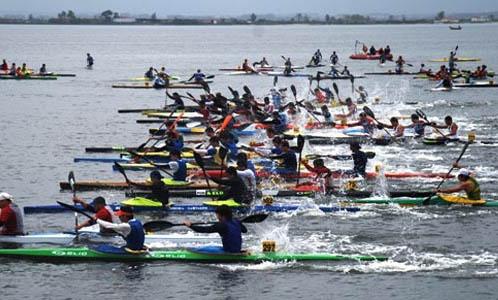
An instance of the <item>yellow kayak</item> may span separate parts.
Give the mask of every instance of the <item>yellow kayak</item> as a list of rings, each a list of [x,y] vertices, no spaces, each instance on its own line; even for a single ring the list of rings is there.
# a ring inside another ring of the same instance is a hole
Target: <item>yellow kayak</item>
[[[480,58],[464,57],[457,57],[456,56],[455,61],[462,62],[476,62],[481,60]],[[445,58],[434,59],[428,60],[431,62],[448,62],[449,60],[449,58],[447,57]]]
[[[446,202],[454,204],[473,205],[482,205],[486,204],[486,200],[485,199],[473,200],[468,199],[467,197],[456,194],[447,194],[439,193],[438,195],[440,199]]]

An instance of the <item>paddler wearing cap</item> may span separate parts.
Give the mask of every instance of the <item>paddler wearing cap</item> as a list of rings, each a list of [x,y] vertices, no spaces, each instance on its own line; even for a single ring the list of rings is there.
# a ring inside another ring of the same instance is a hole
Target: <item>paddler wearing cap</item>
[[[436,190],[437,192],[444,193],[450,193],[465,192],[468,199],[471,200],[481,200],[481,195],[479,183],[477,181],[474,177],[470,176],[470,171],[464,168],[459,170],[457,177],[459,184],[449,188]],[[454,164],[455,167],[458,167],[458,164]]]
[[[117,223],[119,222],[118,218],[114,216],[112,209],[106,205],[106,200],[100,196],[93,199],[92,204],[85,202],[82,198],[75,196],[72,201],[76,204],[80,204],[87,210],[95,213],[94,217],[101,220],[112,223]],[[96,223],[92,218],[87,221],[77,225],[74,230],[76,230],[96,224]],[[100,233],[112,233],[112,230],[108,230],[100,226]]]
[[[144,250],[144,246],[145,234],[142,223],[138,220],[134,218],[133,210],[132,207],[124,206],[114,213],[119,217],[121,223],[117,224],[98,219],[94,217],[93,221],[97,223],[101,226],[107,229],[112,230],[122,236],[126,242],[125,249],[136,251]]]
[[[24,233],[23,216],[21,210],[13,201],[13,197],[9,194],[3,191],[0,195],[0,235],[23,235]]]
[[[217,252],[240,253],[242,249],[242,233],[247,233],[247,229],[239,220],[232,218],[232,211],[227,205],[222,205],[216,208],[216,214],[218,222],[208,226],[196,225],[187,220],[183,222],[186,226],[199,233],[218,233],[221,237],[223,247],[209,247],[211,252]]]

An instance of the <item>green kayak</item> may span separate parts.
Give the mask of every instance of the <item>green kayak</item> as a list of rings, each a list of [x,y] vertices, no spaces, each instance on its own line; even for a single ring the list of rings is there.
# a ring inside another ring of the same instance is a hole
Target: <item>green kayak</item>
[[[87,248],[22,248],[20,249],[0,249],[0,257],[8,257],[25,259],[65,261],[121,261],[125,262],[134,261],[175,261],[217,263],[218,262],[239,262],[256,263],[264,261],[341,261],[346,260],[369,261],[385,261],[388,257],[380,256],[339,254],[325,253],[294,253],[272,252],[249,253],[235,254],[223,254],[203,253],[187,250],[150,251],[143,254],[116,254],[100,252]]]

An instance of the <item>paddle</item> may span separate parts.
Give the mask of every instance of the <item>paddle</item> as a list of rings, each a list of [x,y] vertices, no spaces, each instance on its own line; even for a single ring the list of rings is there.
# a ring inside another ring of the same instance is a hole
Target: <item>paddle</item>
[[[143,227],[146,232],[154,232],[163,230],[168,229],[172,227],[179,226],[186,226],[182,223],[177,223],[177,224],[161,220],[156,221],[152,221],[144,223]],[[240,220],[240,222],[245,223],[259,223],[264,221],[268,216],[268,214],[254,214],[246,217]],[[204,223],[192,223],[192,225],[204,225],[215,224],[215,222],[208,222]]]
[[[205,170],[203,158],[201,156],[198,152],[194,152],[194,158],[196,162],[197,165],[202,169],[205,180],[209,191],[212,199],[214,200],[214,197],[212,196],[212,192],[208,178]]]
[[[315,159],[324,157],[325,158],[330,158],[336,160],[342,160],[340,161],[347,160],[351,160],[353,156],[349,155],[327,155],[315,154],[311,154],[306,156],[306,159]],[[376,153],[371,151],[364,152],[366,153],[367,158],[372,159],[375,157]]]
[[[168,175],[168,176],[173,177],[173,175],[164,168],[164,166],[159,165],[155,163],[146,157],[137,153],[138,152],[132,151],[127,151],[131,154],[135,156],[137,156],[141,158],[155,167],[156,167]],[[123,171],[125,170],[120,166]],[[119,168],[118,166],[117,168]]]
[[[423,201],[423,205],[428,205],[430,201],[431,198],[437,194],[437,191],[449,176],[453,170],[454,168],[454,166],[452,166],[445,176],[438,185],[436,189],[435,188],[436,192],[434,192],[428,197]],[[467,141],[464,146],[460,154],[455,163],[455,164],[459,164],[458,163],[464,154],[468,147],[470,143],[470,141]]]
[[[303,136],[302,135],[298,135],[297,140],[297,146],[299,154],[298,167],[297,181],[296,186],[300,185],[299,184],[300,175],[301,165],[302,151],[304,146],[305,140]]]
[[[68,181],[71,188],[71,190],[73,194],[73,199],[76,195],[75,182],[74,174],[73,171],[70,171],[68,175]],[[77,228],[78,224],[78,213],[76,212],[74,213],[75,221],[75,228]],[[78,232],[77,229],[75,229],[76,233]]]
[[[379,124],[380,124],[378,120],[376,119],[374,114],[373,112],[369,107],[365,106],[364,105],[363,110],[364,112],[373,119]],[[382,126],[383,130],[389,135],[390,139],[396,142],[397,143],[399,143],[400,142],[396,140],[387,129]]]
[[[295,100],[296,105],[297,105],[306,109],[310,114],[318,123],[322,123],[314,113],[306,107],[300,103],[297,99],[297,92],[296,87],[292,84],[291,86],[291,90]]]
[[[226,148],[222,145],[221,144],[218,151],[218,155],[221,161],[220,172],[220,178],[223,174],[224,166],[224,161],[228,152],[227,148]]]
[[[416,109],[416,114],[423,119],[430,125],[431,122],[428,120],[426,115],[422,110],[418,109]],[[446,136],[437,128],[433,126],[430,127],[432,127],[443,137],[446,139]]]
[[[339,89],[336,83],[334,81],[333,86],[333,88],[339,101],[340,102],[341,102],[339,94]]]
[[[350,79],[352,86],[352,94],[354,95],[355,88],[354,87],[354,82],[355,78],[354,75],[350,75]]]
[[[93,219],[93,217],[92,216],[81,209],[72,205],[64,203],[65,202],[56,201],[59,205],[70,210],[74,211],[76,215],[77,213],[81,214],[91,219]]]

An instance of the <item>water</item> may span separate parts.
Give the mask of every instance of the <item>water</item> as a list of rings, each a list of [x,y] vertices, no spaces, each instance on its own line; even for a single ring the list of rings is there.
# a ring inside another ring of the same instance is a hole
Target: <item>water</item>
[[[84,146],[138,145],[144,141],[147,126],[135,124],[135,116],[117,114],[117,108],[159,107],[164,101],[164,92],[148,90],[112,90],[110,84],[141,75],[150,65],[167,67],[168,72],[186,78],[199,67],[207,74],[217,74],[212,89],[228,93],[227,85],[239,90],[246,83],[255,94],[263,96],[272,85],[272,79],[262,76],[222,76],[217,68],[237,66],[245,58],[258,61],[264,55],[271,63],[282,64],[281,55],[292,57],[295,64],[304,64],[318,47],[327,58],[333,49],[355,74],[390,69],[378,67],[375,62],[351,61],[346,57],[353,52],[355,39],[379,46],[389,43],[395,54],[402,54],[408,62],[416,66],[423,60],[445,56],[458,44],[460,56],[480,57],[492,70],[498,68],[496,32],[498,25],[466,25],[462,31],[449,31],[447,27],[435,25],[385,26],[150,27],[146,26],[0,26],[3,58],[38,68],[43,62],[53,71],[78,74],[76,78],[60,78],[56,81],[0,81],[2,172],[0,178],[0,189],[13,194],[20,205],[49,204],[57,200],[70,201],[70,193],[59,193],[57,182],[66,179],[69,170],[74,170],[77,179],[122,179],[119,173],[112,172],[109,164],[74,164],[72,158],[84,155]],[[325,215],[312,209],[305,212],[275,215],[262,224],[251,226],[246,245],[256,250],[264,238],[275,238],[279,247],[292,251],[323,251],[388,255],[392,260],[376,263],[269,263],[250,265],[154,263],[133,265],[116,263],[52,264],[0,260],[2,299],[74,299],[138,297],[152,299],[167,298],[258,299],[292,298],[339,299],[495,299],[497,294],[498,262],[497,211],[483,208],[441,207],[404,208],[390,205],[367,208],[356,214],[341,213]],[[415,108],[422,108],[431,119],[440,121],[450,113],[460,126],[463,135],[475,128],[478,138],[496,138],[496,89],[468,89],[445,93],[432,93],[428,91],[435,83],[394,76],[371,76],[355,83],[366,87],[370,94],[396,105],[372,106],[377,115],[388,117],[392,114],[411,114]],[[386,172],[399,169],[445,171],[461,150],[461,145],[430,148],[415,144],[406,146],[364,147],[378,154],[369,167],[381,162]],[[471,145],[462,161],[476,171],[486,198],[497,199],[495,145]],[[68,230],[74,220],[69,214],[26,216],[26,227],[30,232]],[[395,188],[430,189],[438,183],[434,180],[409,180],[388,183]],[[279,84],[284,87],[294,82],[301,97],[307,96],[307,80],[280,78]],[[319,146],[320,153],[344,153],[346,146]],[[125,196],[119,191],[104,191],[107,200],[118,201]],[[346,82],[338,82],[342,98],[351,95],[351,86]],[[95,57],[94,70],[84,68],[87,51]],[[144,178],[144,172],[130,172],[131,178]],[[403,105],[404,101],[420,101],[416,106]],[[80,193],[87,200],[98,193]],[[335,162],[338,167],[347,167],[349,162]],[[213,217],[207,215],[190,217],[197,220]],[[465,63],[464,67],[473,68],[477,63]],[[179,221],[184,217],[174,216],[171,221]],[[335,199],[319,199],[323,203]]]

